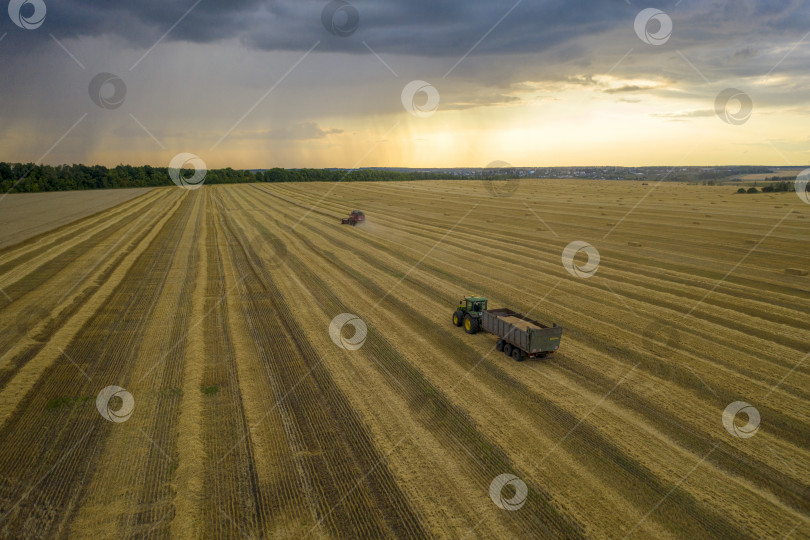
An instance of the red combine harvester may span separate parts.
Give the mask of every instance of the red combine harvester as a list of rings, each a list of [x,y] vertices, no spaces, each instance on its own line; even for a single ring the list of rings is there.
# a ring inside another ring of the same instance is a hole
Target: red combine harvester
[[[348,218],[343,218],[341,222],[343,224],[349,224],[355,227],[359,223],[365,222],[365,216],[363,212],[358,210],[353,210]]]

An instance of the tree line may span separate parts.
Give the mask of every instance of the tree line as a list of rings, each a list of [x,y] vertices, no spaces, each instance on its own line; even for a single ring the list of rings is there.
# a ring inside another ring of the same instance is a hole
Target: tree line
[[[53,191],[173,186],[167,167],[138,166],[122,165],[112,168],[96,165],[90,166],[78,164],[58,166],[0,162],[0,193],[23,193]],[[226,168],[207,170],[204,184],[227,184],[261,182],[321,182],[396,181],[438,179],[457,179],[457,175],[426,172],[406,172],[390,170],[365,169],[357,170],[335,169],[286,169],[278,168],[256,171]],[[190,176],[193,171],[189,170],[183,173]]]
[[[761,188],[761,192],[766,193],[795,191],[795,182],[782,181],[780,182],[774,182],[766,185]],[[747,189],[742,187],[737,190],[737,193],[756,193],[760,192],[756,186]]]

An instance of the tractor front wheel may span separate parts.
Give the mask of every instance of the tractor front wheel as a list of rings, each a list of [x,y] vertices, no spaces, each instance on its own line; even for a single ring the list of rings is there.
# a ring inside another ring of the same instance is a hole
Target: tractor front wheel
[[[455,326],[459,327],[462,326],[463,322],[463,313],[459,310],[458,310],[453,313],[452,320]]]
[[[465,316],[464,325],[465,331],[469,334],[473,334],[477,333],[478,329],[478,320],[473,318],[469,314]]]

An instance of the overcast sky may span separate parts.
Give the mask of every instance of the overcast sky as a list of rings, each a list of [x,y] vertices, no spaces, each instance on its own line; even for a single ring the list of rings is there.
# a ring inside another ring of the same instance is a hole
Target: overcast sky
[[[0,160],[51,163],[151,164],[165,167],[178,152],[194,153],[214,168],[405,166],[409,167],[484,166],[498,159],[515,165],[662,165],[743,164],[806,165],[810,162],[810,134],[807,129],[810,106],[810,2],[737,0],[645,2],[623,0],[577,1],[409,0],[383,1],[235,0],[142,1],[10,0],[7,14],[0,11]]]

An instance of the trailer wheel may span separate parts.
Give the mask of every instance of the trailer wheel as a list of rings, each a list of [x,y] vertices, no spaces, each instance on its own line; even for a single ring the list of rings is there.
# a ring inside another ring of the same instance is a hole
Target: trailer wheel
[[[523,357],[522,352],[519,348],[516,347],[512,349],[511,355],[513,359],[519,362],[523,361]]]
[[[465,316],[464,325],[465,331],[469,334],[475,334],[478,330],[478,320],[473,318],[469,314]]]
[[[502,352],[504,348],[505,342],[503,339],[499,339],[496,344],[496,349],[501,352]]]
[[[512,345],[508,343],[504,343],[503,347],[502,352],[508,356],[510,356],[512,353],[513,346]]]
[[[458,310],[453,313],[452,320],[455,326],[459,327],[462,326],[463,322],[463,313],[459,310]]]

